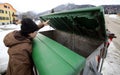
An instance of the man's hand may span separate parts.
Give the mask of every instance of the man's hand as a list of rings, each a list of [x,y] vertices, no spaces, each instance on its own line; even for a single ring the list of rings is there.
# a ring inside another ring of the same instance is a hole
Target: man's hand
[[[38,27],[41,28],[47,25],[48,25],[49,20],[45,21],[44,21],[38,24]]]
[[[51,20],[49,20],[41,22],[45,25],[44,26],[48,25],[48,22]]]

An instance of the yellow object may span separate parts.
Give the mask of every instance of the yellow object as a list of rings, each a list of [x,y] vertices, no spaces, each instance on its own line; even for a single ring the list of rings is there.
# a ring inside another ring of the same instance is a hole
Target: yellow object
[[[11,24],[15,22],[17,15],[15,15],[16,13],[16,9],[14,9],[12,5],[8,3],[0,3],[0,25]]]

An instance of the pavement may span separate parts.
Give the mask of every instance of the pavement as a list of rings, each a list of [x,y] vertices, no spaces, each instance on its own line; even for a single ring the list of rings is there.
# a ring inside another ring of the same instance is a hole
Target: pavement
[[[112,41],[108,49],[108,53],[106,58],[105,59],[102,70],[103,75],[120,75],[120,69],[119,71],[120,67],[120,16],[114,17],[116,18],[111,17],[108,15],[105,16],[106,25],[110,32],[114,33],[117,38],[115,38],[114,37],[113,42]]]

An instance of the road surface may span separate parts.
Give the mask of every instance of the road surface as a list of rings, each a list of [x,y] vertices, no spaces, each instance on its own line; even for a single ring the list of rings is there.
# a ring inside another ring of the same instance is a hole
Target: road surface
[[[110,44],[110,45],[108,49],[108,54],[103,65],[103,70],[102,68],[103,75],[120,75],[120,69],[119,71],[120,67],[120,16],[118,17],[116,17],[114,18],[107,15],[106,14],[105,19],[107,28],[118,37],[112,40],[114,41]]]

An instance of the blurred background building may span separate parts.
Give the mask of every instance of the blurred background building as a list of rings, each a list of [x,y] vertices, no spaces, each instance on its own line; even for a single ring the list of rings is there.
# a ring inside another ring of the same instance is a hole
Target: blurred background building
[[[17,13],[16,9],[14,9],[12,5],[8,3],[0,3],[0,25],[13,24],[14,24],[17,18],[16,11]]]

